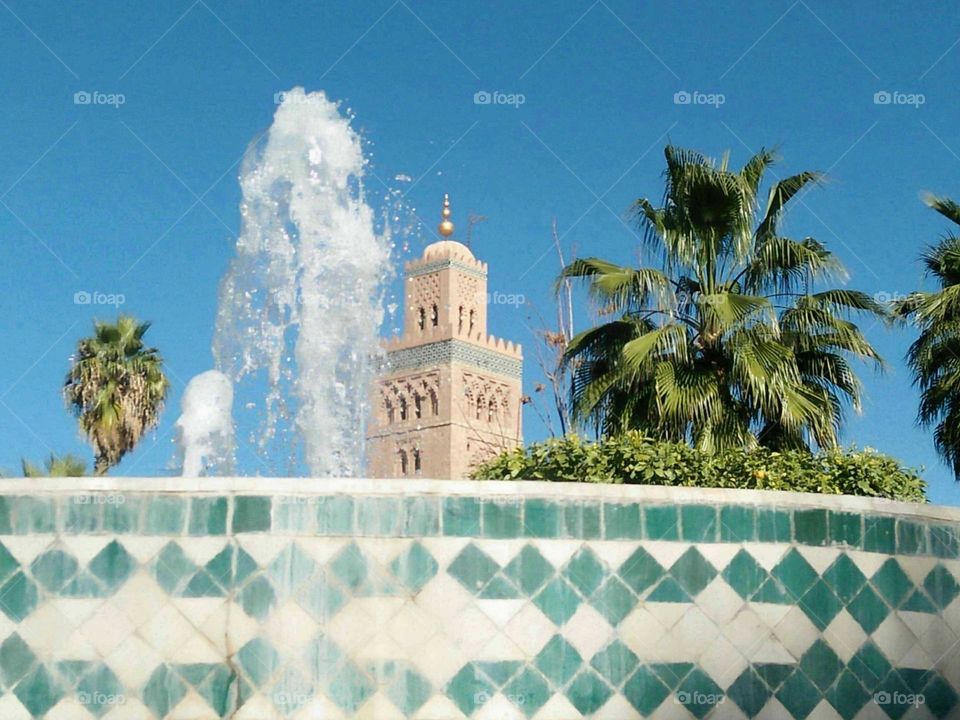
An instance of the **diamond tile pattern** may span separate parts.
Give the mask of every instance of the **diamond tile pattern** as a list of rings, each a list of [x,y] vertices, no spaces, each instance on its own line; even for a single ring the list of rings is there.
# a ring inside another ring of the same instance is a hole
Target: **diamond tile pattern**
[[[0,716],[35,718],[192,717],[357,717],[563,717],[825,717],[858,718],[877,697],[890,697],[880,717],[911,717],[897,699],[924,695],[926,717],[960,718],[960,654],[951,646],[960,633],[960,526],[834,511],[625,504],[541,499],[491,504],[482,498],[395,497],[367,507],[367,498],[328,497],[297,505],[264,495],[248,498],[138,494],[119,505],[100,508],[51,500],[0,497],[0,512],[38,513],[0,527]],[[27,537],[37,527],[50,532]]]

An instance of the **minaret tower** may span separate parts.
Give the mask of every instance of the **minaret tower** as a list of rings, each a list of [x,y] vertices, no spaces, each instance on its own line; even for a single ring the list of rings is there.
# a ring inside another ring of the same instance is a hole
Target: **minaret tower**
[[[458,479],[466,477],[472,465],[481,460],[522,443],[521,422],[521,382],[522,360],[521,347],[487,334],[487,265],[477,260],[468,247],[455,240],[449,197],[445,194],[438,231],[444,239],[427,246],[421,258],[405,263],[405,305],[403,335],[384,342],[388,361],[374,388],[373,413],[367,434],[370,477],[413,477]]]

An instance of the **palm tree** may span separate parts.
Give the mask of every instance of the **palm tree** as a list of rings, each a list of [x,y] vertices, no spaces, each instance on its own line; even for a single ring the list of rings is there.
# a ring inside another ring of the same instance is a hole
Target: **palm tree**
[[[162,369],[162,359],[156,349],[144,347],[143,337],[151,325],[122,314],[115,324],[94,321],[94,335],[80,340],[64,387],[66,401],[78,419],[81,431],[87,436],[94,449],[96,474],[101,475],[120,461],[124,454],[132,450],[147,431],[157,424],[169,385]]]
[[[894,314],[903,319],[913,319],[921,334],[908,351],[907,360],[922,394],[918,417],[919,424],[926,427],[935,426],[934,440],[938,452],[951,468],[956,478],[960,481],[960,237],[948,233],[937,245],[928,247],[921,258],[927,273],[935,277],[941,289],[934,292],[916,292],[894,303]],[[955,224],[960,226],[960,205],[950,199],[928,196],[925,203]]]
[[[610,321],[576,335],[567,350],[566,361],[575,364],[572,399],[577,419],[605,436],[637,428],[664,439],[686,440],[707,451],[763,445],[780,448],[836,447],[846,407],[860,408],[861,385],[849,362],[853,357],[883,365],[880,357],[850,318],[860,314],[877,319],[888,319],[884,307],[863,292],[837,289],[814,291],[818,281],[845,276],[841,263],[815,239],[792,240],[780,231],[785,206],[803,189],[823,181],[820,173],[804,172],[773,183],[761,214],[757,196],[765,173],[776,161],[775,153],[763,149],[739,171],[730,170],[726,154],[719,163],[696,152],[666,146],[665,200],[660,208],[643,198],[633,205],[646,250],[653,251],[658,267],[626,267],[592,257],[575,261],[566,266],[560,279],[582,278]]]
[[[71,454],[64,455],[58,457],[51,453],[42,468],[24,459],[21,463],[23,477],[29,478],[38,477],[81,477],[87,475],[87,467],[85,461]]]

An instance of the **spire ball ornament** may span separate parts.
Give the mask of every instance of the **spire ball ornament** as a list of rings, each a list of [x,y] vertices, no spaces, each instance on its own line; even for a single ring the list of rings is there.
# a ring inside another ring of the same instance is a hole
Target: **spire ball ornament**
[[[449,195],[445,193],[441,214],[442,220],[438,227],[439,234],[445,237],[450,237],[454,231],[454,225],[450,218],[452,214],[450,207]]]

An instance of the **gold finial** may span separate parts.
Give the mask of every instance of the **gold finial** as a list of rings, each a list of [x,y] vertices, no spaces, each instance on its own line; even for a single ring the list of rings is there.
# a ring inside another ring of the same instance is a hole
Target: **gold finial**
[[[454,225],[450,219],[452,212],[450,208],[450,203],[449,196],[446,192],[444,195],[443,207],[441,213],[442,220],[438,227],[438,232],[445,237],[450,237],[454,231]]]

